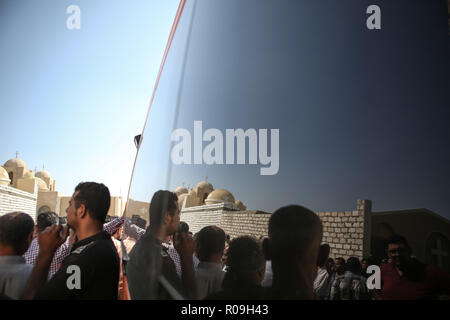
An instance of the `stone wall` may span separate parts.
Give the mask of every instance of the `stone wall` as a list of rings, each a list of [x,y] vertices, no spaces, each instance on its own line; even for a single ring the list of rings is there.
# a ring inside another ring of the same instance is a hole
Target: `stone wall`
[[[190,230],[194,234],[199,231],[204,227],[210,225],[215,225],[220,227],[232,238],[243,235],[250,235],[258,238],[261,235],[267,236],[268,230],[268,222],[270,217],[270,213],[255,210],[241,211],[233,204],[219,203],[217,204],[207,205],[184,208],[181,213],[181,220],[189,224]]]
[[[223,228],[221,225],[222,214],[226,212],[232,210],[236,210],[233,206],[223,203],[217,203],[219,204],[206,205],[193,207],[183,208],[180,219],[188,224],[191,232],[195,233],[199,231],[204,227],[210,225],[215,225]],[[228,231],[224,229],[225,233]]]
[[[357,210],[353,211],[317,212],[323,223],[323,238],[322,242],[329,244],[331,248],[330,255],[331,258],[342,257],[348,259],[351,255],[360,258],[366,255],[367,240],[364,236],[365,235],[364,231],[367,226],[370,207],[369,208],[370,201],[366,200],[358,200]]]
[[[36,217],[37,193],[33,194],[11,187],[0,185],[0,216],[10,212],[16,211],[20,211],[29,214],[35,221]]]
[[[61,216],[60,209],[61,205],[60,204],[60,196],[59,192],[48,191],[44,191],[40,190],[39,192],[38,190],[38,195],[36,211],[39,212],[40,209],[44,206],[48,207],[51,211],[55,212],[57,215]]]
[[[330,245],[331,249],[330,254],[331,258],[342,257],[346,259],[352,256],[360,258],[367,255],[370,249],[370,239],[365,231],[370,227],[370,220],[371,202],[368,200],[358,200],[357,205],[357,210],[351,211],[319,212],[317,213],[321,219],[323,224],[323,238],[322,243],[326,243]]]
[[[222,214],[220,226],[232,238],[242,235],[249,235],[258,238],[262,235],[263,236],[267,237],[268,233],[268,224],[271,214],[266,212],[258,211],[239,211],[235,212],[229,211]]]
[[[328,243],[331,248],[331,258],[342,257],[346,259],[352,256],[361,258],[368,255],[370,248],[371,216],[371,200],[357,200],[357,210],[351,211],[317,212],[323,223],[323,239],[322,243]],[[192,232],[195,233],[205,226],[214,225],[221,227],[232,238],[243,235],[250,235],[258,238],[261,236],[268,237],[268,224],[271,214],[269,213],[255,210],[239,211],[235,205],[220,203],[218,204],[184,208],[181,213],[181,220],[188,223]]]

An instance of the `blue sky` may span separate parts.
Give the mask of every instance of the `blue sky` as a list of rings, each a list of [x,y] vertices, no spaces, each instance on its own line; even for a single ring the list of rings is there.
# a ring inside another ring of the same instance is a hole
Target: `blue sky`
[[[2,124],[0,131],[1,143],[0,160],[2,164],[19,152],[19,157],[25,161],[30,169],[41,170],[43,163],[56,181],[56,189],[69,196],[78,182],[87,180],[104,182],[113,194],[126,196],[136,151],[133,141],[135,135],[141,133],[154,84],[179,1],[175,0],[129,1],[108,0],[82,1],[60,1],[2,0],[0,6],[0,105]],[[81,10],[81,30],[70,30],[66,29],[66,21],[70,15],[66,13],[67,6],[77,4]]]

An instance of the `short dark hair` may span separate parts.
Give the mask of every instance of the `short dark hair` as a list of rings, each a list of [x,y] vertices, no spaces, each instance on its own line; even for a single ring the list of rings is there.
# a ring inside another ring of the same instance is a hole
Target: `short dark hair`
[[[156,227],[162,225],[165,215],[167,211],[172,217],[175,213],[177,208],[178,198],[176,194],[170,191],[166,190],[158,190],[153,196],[150,203],[150,216],[149,214],[150,222],[150,227]]]
[[[182,233],[189,233],[189,226],[186,222],[182,221],[181,220],[178,226],[177,231],[177,232]]]
[[[28,214],[21,212],[11,212],[0,217],[0,244],[12,246],[14,249],[17,255],[23,255],[27,251],[28,247],[27,238],[33,233],[34,223],[32,218]]]
[[[77,185],[74,191],[79,193],[74,198],[76,207],[79,208],[82,203],[86,209],[89,213],[91,218],[103,224],[104,222],[110,207],[110,201],[111,201],[109,189],[105,185],[101,183],[91,182],[82,182]]]
[[[36,221],[37,232],[39,233],[46,229],[48,227],[55,224],[59,223],[59,219],[56,213],[51,211],[46,211],[48,212],[43,212],[38,214]]]
[[[330,246],[327,244],[322,244],[319,248],[319,252],[317,262],[317,266],[322,267],[324,267],[325,266],[329,256],[330,252]]]
[[[342,257],[339,257],[335,258],[335,260],[340,260],[344,265],[346,262],[346,260]]]
[[[260,243],[254,238],[250,236],[241,236],[232,240],[229,245],[227,253],[227,259],[226,264],[231,271],[243,273],[248,272],[253,272],[257,271],[265,264],[265,260]]]
[[[362,267],[360,262],[358,258],[354,257],[351,257],[347,259],[346,266],[345,270],[349,271],[355,274],[360,275],[362,274]]]
[[[269,240],[271,244],[271,255],[286,258],[291,258],[295,257],[300,258],[304,257],[306,248],[315,240],[318,238],[320,243],[322,236],[322,223],[319,217],[312,211],[304,207],[296,205],[290,205],[276,210],[271,216],[269,220],[268,230]]]
[[[196,236],[196,249],[197,255],[200,261],[205,261],[213,254],[219,253],[224,251],[225,246],[225,242],[226,238],[225,233],[222,229],[216,226],[208,226],[201,229]]]
[[[223,281],[222,286],[224,289],[231,288],[229,289],[240,288],[251,283],[252,281],[253,274],[260,270],[265,264],[265,258],[259,241],[252,237],[248,236],[242,236],[235,238],[230,242],[227,254],[227,261],[226,259],[227,271]]]

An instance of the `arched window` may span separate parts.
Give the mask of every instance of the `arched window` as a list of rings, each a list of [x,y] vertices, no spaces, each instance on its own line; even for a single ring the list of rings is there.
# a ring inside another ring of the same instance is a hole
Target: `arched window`
[[[13,179],[14,175],[12,171],[8,173],[10,181],[11,186],[13,183]]]

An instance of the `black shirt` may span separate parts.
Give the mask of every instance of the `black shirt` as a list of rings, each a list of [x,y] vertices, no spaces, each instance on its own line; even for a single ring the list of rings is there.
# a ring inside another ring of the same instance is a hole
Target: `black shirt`
[[[107,232],[103,231],[95,235],[77,242],[73,246],[69,255],[64,259],[60,268],[57,273],[53,276],[45,286],[38,291],[35,299],[68,300],[76,299],[85,300],[102,300],[104,299],[117,300],[118,296],[119,266],[119,256],[110,236]],[[79,287],[75,278],[77,274],[76,268],[79,267]]]
[[[178,294],[183,295],[184,291],[181,280],[177,274],[175,264],[168,254],[166,249],[161,242],[150,234],[149,229],[147,231],[134,246],[130,253],[130,260],[127,265],[127,278],[130,295],[132,299],[145,300],[151,300],[155,299],[162,300],[168,300],[173,298],[161,284],[160,277],[162,275]]]

